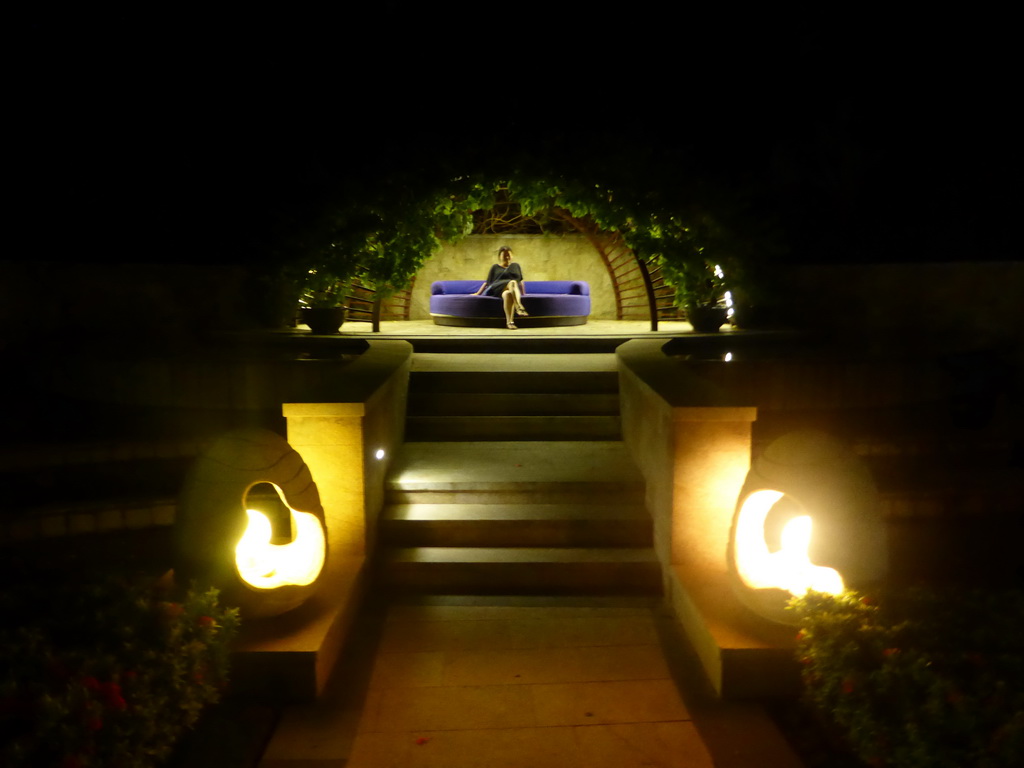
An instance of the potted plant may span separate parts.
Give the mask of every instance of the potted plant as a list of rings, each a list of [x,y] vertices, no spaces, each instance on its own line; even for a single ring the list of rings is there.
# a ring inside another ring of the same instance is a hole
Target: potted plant
[[[629,241],[639,257],[656,259],[666,284],[675,289],[675,304],[683,310],[695,331],[705,333],[716,332],[728,320],[728,308],[725,303],[726,279],[717,259],[710,256],[710,252],[718,250],[711,246],[718,234],[717,228],[706,215],[689,218],[673,215],[651,217],[644,227],[630,233]]]
[[[299,303],[301,322],[307,325],[314,334],[332,334],[338,332],[345,319],[344,293],[347,282],[340,279],[329,271],[322,269],[310,269],[303,290]]]
[[[716,333],[728,319],[728,308],[725,302],[726,289],[722,270],[718,265],[710,264],[701,257],[687,260],[676,266],[676,274],[666,278],[676,288],[677,294],[676,302],[686,313],[687,319],[695,331],[701,333]]]

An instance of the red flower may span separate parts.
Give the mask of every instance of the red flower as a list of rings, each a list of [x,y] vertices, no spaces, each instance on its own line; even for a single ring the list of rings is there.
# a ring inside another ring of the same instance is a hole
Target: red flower
[[[202,616],[197,619],[197,625],[202,629],[212,629],[215,625],[215,620],[208,616]]]
[[[120,686],[117,683],[111,682],[103,685],[103,692],[105,703],[111,708],[120,711],[126,710],[127,704],[123,697]]]
[[[81,679],[83,686],[90,691],[101,692],[102,687],[99,681],[95,677],[87,676]]]
[[[160,602],[158,606],[161,618],[168,621],[174,620],[181,616],[184,611],[184,607],[180,603],[166,602]]]

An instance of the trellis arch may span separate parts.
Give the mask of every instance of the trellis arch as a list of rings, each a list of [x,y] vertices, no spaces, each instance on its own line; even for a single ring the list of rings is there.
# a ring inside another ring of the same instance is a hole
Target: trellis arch
[[[683,315],[675,303],[675,290],[665,282],[659,265],[637,257],[618,232],[606,232],[591,221],[573,216],[563,209],[552,209],[551,217],[564,222],[586,238],[597,253],[608,272],[613,290],[617,320],[649,321],[651,331],[657,331],[659,321],[682,319]],[[375,323],[375,330],[379,329],[379,320],[409,321],[418,273],[405,288],[375,303],[373,293],[355,285],[350,293],[350,301],[357,305],[355,320],[363,319]]]
[[[591,221],[580,219],[561,209],[556,209],[553,214],[570,224],[588,240],[600,256],[610,276],[615,296],[617,320],[650,320],[651,331],[657,331],[659,319],[677,319],[680,311],[675,307],[675,290],[664,282],[660,266],[637,257],[618,232],[604,232]]]
[[[416,276],[441,242],[455,242],[472,230],[480,212],[515,211],[515,217],[546,229],[554,221],[583,235],[595,250],[607,271],[613,292],[617,320],[647,320],[655,331],[661,319],[680,318],[677,288],[687,296],[715,289],[716,281],[703,254],[709,233],[715,233],[714,223],[691,202],[675,202],[629,189],[622,191],[580,182],[526,177],[510,182],[460,176],[438,185],[423,186],[408,179],[392,180],[377,190],[368,189],[335,216],[335,223],[323,230],[327,236],[312,274],[348,280],[355,275],[348,298],[350,320],[369,320],[378,332],[381,319],[408,320]]]

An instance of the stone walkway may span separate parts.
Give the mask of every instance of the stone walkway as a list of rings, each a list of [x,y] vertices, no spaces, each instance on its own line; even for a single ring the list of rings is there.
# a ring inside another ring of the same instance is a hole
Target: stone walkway
[[[664,636],[666,621],[660,601],[636,599],[530,598],[447,598],[409,605],[391,604],[367,612],[328,692],[317,704],[287,708],[265,752],[260,768],[626,768],[645,766],[704,768],[731,766],[796,768],[799,764],[757,710],[740,705],[706,705],[696,680],[680,685],[681,668]],[[723,706],[731,711],[724,721],[713,712]],[[689,698],[703,715],[695,717]],[[705,714],[707,733],[700,733]]]

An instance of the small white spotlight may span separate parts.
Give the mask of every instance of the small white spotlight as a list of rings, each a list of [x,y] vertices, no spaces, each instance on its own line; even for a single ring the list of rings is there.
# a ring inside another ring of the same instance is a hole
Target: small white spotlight
[[[375,452],[375,457],[377,460],[381,460],[385,457],[385,453],[384,449],[380,448]]]
[[[732,361],[733,357],[732,353],[730,352],[726,352],[723,358],[723,360],[727,362]]]

